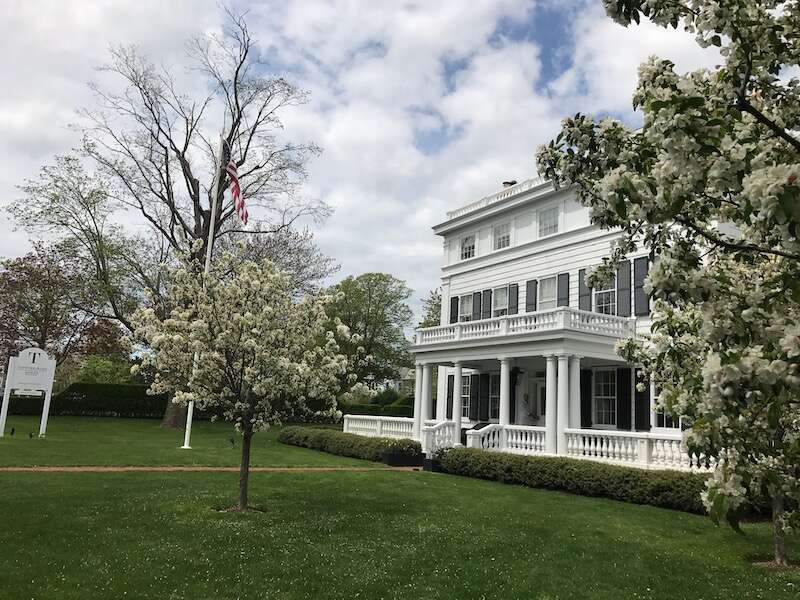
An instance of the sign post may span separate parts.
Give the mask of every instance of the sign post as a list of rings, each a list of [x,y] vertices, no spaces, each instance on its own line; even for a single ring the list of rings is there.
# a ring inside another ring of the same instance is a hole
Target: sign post
[[[10,398],[12,391],[17,395],[44,395],[43,410],[40,423],[39,438],[45,437],[49,413],[56,362],[48,356],[46,352],[38,348],[29,348],[20,352],[18,356],[9,359],[2,404],[0,408],[0,437],[4,436]]]

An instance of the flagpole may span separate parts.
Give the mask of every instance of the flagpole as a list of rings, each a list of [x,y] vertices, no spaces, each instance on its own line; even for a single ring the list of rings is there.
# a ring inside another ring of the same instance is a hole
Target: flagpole
[[[215,231],[218,202],[219,175],[222,161],[223,161],[223,138],[220,134],[219,151],[218,149],[219,162],[215,158],[214,180],[212,184],[211,210],[204,268],[203,283],[203,289],[205,289],[207,277],[210,271]],[[187,412],[187,417],[185,430],[184,443],[181,449],[191,449],[190,442],[194,408],[194,401],[191,400],[188,405]],[[193,372],[197,369],[199,358],[199,352],[195,351],[193,358]]]

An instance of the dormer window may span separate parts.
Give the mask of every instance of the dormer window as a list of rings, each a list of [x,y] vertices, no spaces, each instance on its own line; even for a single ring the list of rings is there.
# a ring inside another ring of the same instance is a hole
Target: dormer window
[[[469,259],[475,256],[475,235],[466,235],[461,240],[461,260]]]
[[[560,211],[558,206],[553,207],[541,210],[538,214],[538,234],[540,238],[555,234],[559,232]]]
[[[511,236],[511,228],[510,223],[504,223],[499,225],[494,226],[493,231],[494,249],[499,250],[510,246]]]

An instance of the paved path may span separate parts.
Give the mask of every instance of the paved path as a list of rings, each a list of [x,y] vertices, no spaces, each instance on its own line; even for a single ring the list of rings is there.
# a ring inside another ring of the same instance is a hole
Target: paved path
[[[93,466],[6,466],[0,467],[0,473],[7,472],[77,472],[81,473],[88,472],[92,473],[141,472],[239,472],[239,466],[202,466],[198,465],[176,466],[163,465],[159,466],[116,466],[112,465],[106,466],[101,465]],[[254,466],[250,468],[250,472],[359,472],[382,471],[410,471],[421,470],[421,467],[274,467]]]

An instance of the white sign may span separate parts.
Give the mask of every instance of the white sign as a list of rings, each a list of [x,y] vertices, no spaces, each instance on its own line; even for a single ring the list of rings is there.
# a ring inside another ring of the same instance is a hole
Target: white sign
[[[45,437],[51,399],[52,389],[56,365],[56,361],[48,356],[46,352],[37,348],[29,348],[20,352],[18,356],[9,359],[2,405],[0,409],[0,437],[4,437],[9,402],[12,391],[17,395],[44,395],[44,404],[40,424],[39,437]]]

